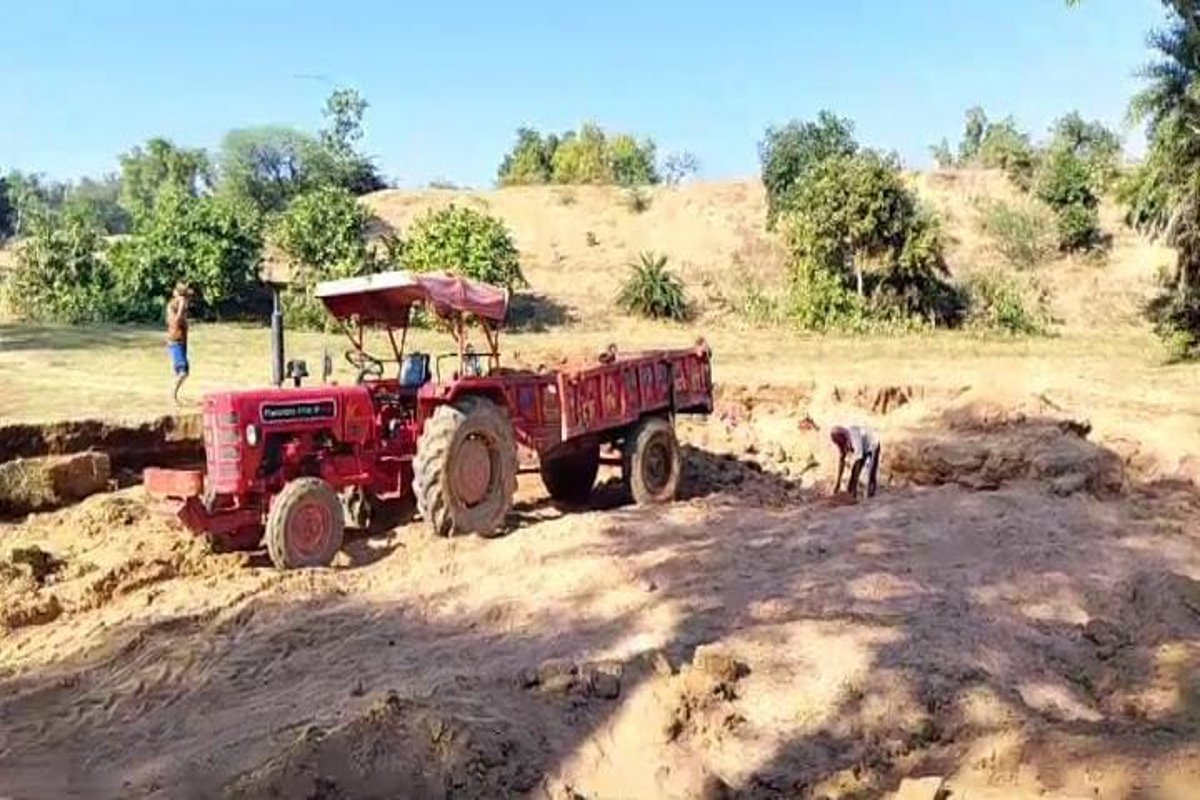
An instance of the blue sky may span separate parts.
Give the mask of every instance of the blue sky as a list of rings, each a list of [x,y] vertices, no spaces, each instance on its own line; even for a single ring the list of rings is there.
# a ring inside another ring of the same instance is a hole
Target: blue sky
[[[854,119],[862,142],[898,151],[912,165],[928,164],[928,146],[943,136],[957,139],[966,107],[981,103],[992,116],[1012,115],[1039,135],[1057,115],[1072,108],[1118,126],[1137,83],[1132,71],[1147,59],[1145,33],[1161,20],[1160,0],[1089,0],[1073,11],[1060,0],[676,0],[400,2],[289,0],[0,0],[0,170],[14,167],[65,178],[116,170],[116,155],[152,135],[164,135],[179,143],[213,148],[231,127],[280,123],[315,129],[324,97],[334,84],[356,87],[370,100],[365,145],[387,175],[409,186],[441,178],[471,185],[488,185],[519,124],[562,130],[590,118],[608,127],[653,136],[664,151],[688,149],[697,154],[705,177],[747,176],[757,172],[756,146],[768,124],[812,116],[825,106]],[[1141,135],[1133,131],[1129,148],[1138,151]]]

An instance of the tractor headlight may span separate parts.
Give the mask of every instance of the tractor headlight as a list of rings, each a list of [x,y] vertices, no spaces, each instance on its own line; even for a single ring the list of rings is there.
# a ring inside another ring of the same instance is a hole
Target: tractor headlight
[[[259,433],[257,427],[251,423],[245,430],[245,436],[247,444],[252,447],[257,446],[259,442]]]

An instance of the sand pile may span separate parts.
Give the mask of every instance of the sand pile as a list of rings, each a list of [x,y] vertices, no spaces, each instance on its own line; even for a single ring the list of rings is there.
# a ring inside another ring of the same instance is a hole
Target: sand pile
[[[7,530],[0,542],[0,629],[12,630],[52,622],[60,616],[92,611],[151,585],[186,576],[209,575],[219,577],[242,568],[248,557],[244,554],[216,555],[205,539],[185,535],[149,513],[137,489],[93,498],[61,513],[33,516],[27,523]]]
[[[541,778],[540,755],[535,732],[522,730],[501,715],[475,709],[469,714],[455,715],[451,698],[434,703],[404,698],[391,691],[353,719],[328,730],[316,725],[306,727],[291,745],[254,770],[233,780],[225,789],[231,798],[298,797],[323,800],[376,797],[401,797],[416,800],[442,800],[446,798],[500,798],[522,796],[537,786]]]
[[[1048,491],[1061,497],[1085,491],[1099,497],[1119,493],[1125,485],[1125,461],[1119,454],[1088,439],[1091,424],[1056,413],[1047,401],[1029,398],[1023,407],[976,401],[954,406],[936,415],[934,422],[903,433],[883,450],[883,473],[888,484],[930,486],[952,484],[975,490],[993,490],[1004,484],[1024,480],[1036,481]]]
[[[111,463],[107,453],[86,452],[73,455],[11,460],[0,464],[0,515],[11,516],[60,507],[76,502],[109,488],[111,477]]]

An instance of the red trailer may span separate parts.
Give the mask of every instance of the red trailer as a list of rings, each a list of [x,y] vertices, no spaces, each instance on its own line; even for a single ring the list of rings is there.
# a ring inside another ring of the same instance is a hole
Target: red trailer
[[[351,346],[344,355],[358,373],[354,385],[302,385],[308,371],[302,361],[287,364],[292,386],[210,394],[202,400],[206,463],[204,471],[147,469],[143,483],[189,530],[265,544],[273,561],[280,569],[328,564],[340,548],[345,522],[365,527],[390,506],[415,499],[416,508],[435,533],[494,535],[501,530],[515,491],[519,446],[536,453],[547,492],[561,504],[583,504],[594,486],[603,445],[618,447],[624,475],[636,503],[662,503],[675,498],[683,466],[673,424],[676,413],[711,414],[713,403],[710,351],[702,341],[692,348],[620,354],[611,348],[592,362],[557,371],[508,369],[500,364],[499,330],[507,315],[508,295],[504,290],[449,275],[392,272],[320,284],[316,293],[333,316],[344,323]],[[424,306],[453,333],[456,352],[436,358],[404,349],[413,306]],[[372,326],[384,329],[392,353],[381,357],[366,352],[364,331]],[[467,340],[472,329],[481,332],[487,349],[477,354]],[[440,374],[447,358],[454,363],[447,376]]]

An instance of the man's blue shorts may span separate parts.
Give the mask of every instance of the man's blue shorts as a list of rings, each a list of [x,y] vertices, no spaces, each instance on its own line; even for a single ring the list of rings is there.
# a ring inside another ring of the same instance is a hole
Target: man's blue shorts
[[[189,371],[189,365],[187,355],[187,347],[186,343],[180,342],[168,342],[168,348],[172,362],[174,372],[177,376],[182,375],[187,375]]]

